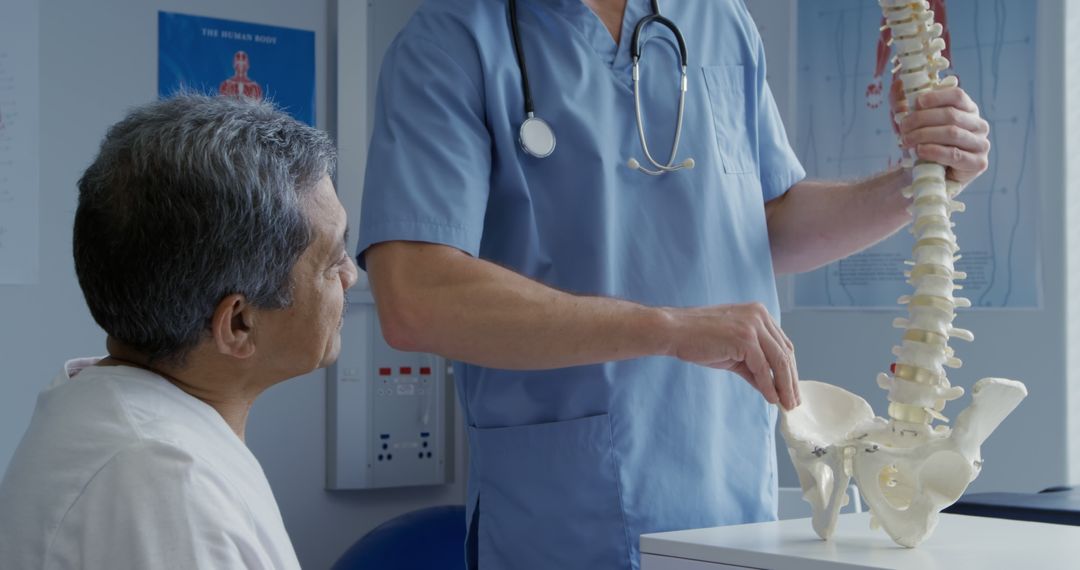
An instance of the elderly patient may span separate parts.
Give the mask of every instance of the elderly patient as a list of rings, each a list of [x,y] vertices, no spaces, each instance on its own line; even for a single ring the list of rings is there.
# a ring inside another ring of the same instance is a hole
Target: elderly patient
[[[330,179],[335,150],[325,134],[291,119],[267,104],[237,99],[184,95],[143,106],[109,130],[96,159],[81,178],[74,228],[75,270],[91,314],[107,334],[107,357],[72,359],[40,396],[29,427],[0,486],[0,568],[293,568],[299,566],[266,477],[244,442],[245,422],[254,400],[269,386],[329,364],[338,356],[346,291],[357,279],[357,270],[345,247],[346,216]]]

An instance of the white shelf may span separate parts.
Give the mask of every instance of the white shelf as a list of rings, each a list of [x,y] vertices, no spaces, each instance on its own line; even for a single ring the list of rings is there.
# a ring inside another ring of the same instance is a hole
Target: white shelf
[[[841,515],[832,541],[823,541],[813,532],[809,519],[801,519],[642,535],[641,540],[642,570],[709,570],[729,567],[777,570],[896,569],[938,570],[968,568],[995,570],[1074,568],[1080,563],[1080,527],[943,514],[933,535],[917,548],[909,549],[896,545],[884,531],[869,529],[869,513]]]

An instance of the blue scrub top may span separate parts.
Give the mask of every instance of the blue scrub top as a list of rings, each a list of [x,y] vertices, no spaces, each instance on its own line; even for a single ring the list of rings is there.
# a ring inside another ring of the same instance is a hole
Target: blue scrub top
[[[381,72],[363,199],[359,252],[380,241],[405,240],[444,244],[501,265],[565,292],[622,298],[648,305],[685,307],[760,301],[779,317],[763,204],[784,192],[806,175],[790,147],[766,81],[763,45],[744,4],[737,0],[661,0],[662,12],[682,29],[689,52],[689,87],[679,159],[694,157],[696,168],[654,178],[626,167],[629,156],[643,160],[635,122],[629,44],[635,23],[650,12],[649,0],[629,0],[618,47],[604,25],[580,0],[518,0],[518,13],[537,114],[550,123],[558,139],[554,154],[541,160],[525,154],[516,140],[523,117],[523,97],[504,0],[428,0],[389,48]],[[554,370],[513,371],[457,364],[456,380],[469,432],[470,462],[467,504],[481,568],[638,568],[638,540],[641,533],[775,519],[776,504],[775,410],[739,376],[662,356]],[[662,26],[650,26],[642,60],[642,106],[651,150],[666,161],[674,132],[679,66],[672,35]]]

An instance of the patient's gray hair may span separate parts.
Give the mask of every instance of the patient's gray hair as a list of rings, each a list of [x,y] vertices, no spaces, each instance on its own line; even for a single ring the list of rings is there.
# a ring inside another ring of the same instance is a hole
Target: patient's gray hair
[[[111,336],[155,359],[180,363],[208,332],[209,322],[218,302],[237,292],[258,308],[285,308],[292,302],[291,269],[313,238],[303,207],[304,196],[335,167],[335,148],[325,133],[296,121],[268,103],[235,98],[182,94],[138,108],[109,130],[94,161],[79,181],[79,198],[74,227],[73,246],[76,273],[93,318]]]

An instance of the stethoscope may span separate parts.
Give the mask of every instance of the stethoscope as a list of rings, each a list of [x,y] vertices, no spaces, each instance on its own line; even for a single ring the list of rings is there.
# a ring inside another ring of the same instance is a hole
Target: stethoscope
[[[628,158],[627,166],[647,174],[657,176],[665,173],[694,167],[695,163],[691,157],[676,164],[675,160],[681,136],[687,87],[687,51],[682,34],[674,23],[660,14],[658,0],[651,0],[652,13],[639,20],[634,29],[631,46],[633,87],[636,121],[640,141],[645,158],[656,170],[647,168],[634,158]],[[653,21],[668,28],[677,40],[681,64],[681,74],[676,128],[670,156],[667,163],[663,164],[654,159],[649,150],[646,139],[640,101],[640,72],[639,65],[641,53],[640,34]],[[545,158],[554,151],[556,144],[555,134],[549,124],[541,118],[536,116],[529,83],[525,57],[522,49],[517,17],[516,0],[508,0],[509,18],[515,53],[520,70],[526,117],[519,129],[519,143],[526,153],[537,158]]]

